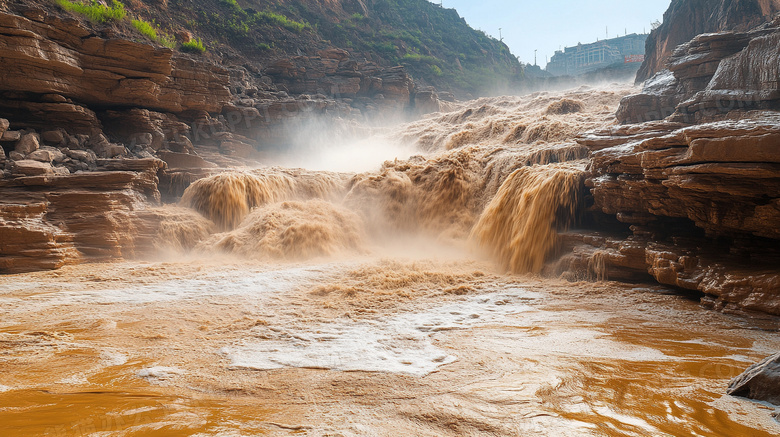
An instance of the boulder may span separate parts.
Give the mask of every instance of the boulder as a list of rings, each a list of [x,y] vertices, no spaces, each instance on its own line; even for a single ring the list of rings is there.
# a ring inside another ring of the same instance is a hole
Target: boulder
[[[5,119],[0,118],[0,136],[1,138],[8,129],[10,125],[9,121]]]
[[[0,141],[5,142],[16,142],[20,140],[22,135],[20,131],[14,131],[6,130],[0,137]]]
[[[755,400],[768,402],[780,406],[780,351],[758,363],[751,366],[739,376],[733,379],[730,383],[727,391],[728,395],[744,397]]]
[[[40,139],[37,133],[28,133],[21,136],[15,147],[15,151],[16,151],[26,156],[35,151],[39,149],[40,145]]]
[[[70,158],[86,163],[90,164],[94,164],[97,158],[94,152],[90,150],[70,150],[66,153]]]
[[[11,169],[12,174],[16,176],[34,176],[54,174],[54,170],[50,163],[41,162],[33,160],[20,160],[14,162]]]
[[[64,145],[66,141],[63,131],[58,129],[59,130],[50,130],[42,132],[41,137],[44,143],[50,145]]]
[[[54,159],[55,155],[51,151],[39,149],[27,155],[26,159],[42,162],[51,163]]]

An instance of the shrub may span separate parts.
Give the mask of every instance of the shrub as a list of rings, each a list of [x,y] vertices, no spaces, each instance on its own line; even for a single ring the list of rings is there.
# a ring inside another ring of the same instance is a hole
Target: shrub
[[[173,49],[176,45],[176,41],[175,37],[165,33],[161,33],[157,41],[162,45],[169,48]]]
[[[199,38],[196,40],[192,40],[188,42],[182,43],[181,50],[185,52],[198,53],[205,53],[206,49],[202,42],[203,41]]]
[[[100,4],[95,0],[88,3],[84,3],[66,0],[56,0],[58,5],[60,5],[63,9],[84,15],[90,20],[96,22],[105,23],[111,21],[118,21],[125,18],[126,12],[123,4],[116,0],[112,0],[111,6],[107,6]]]

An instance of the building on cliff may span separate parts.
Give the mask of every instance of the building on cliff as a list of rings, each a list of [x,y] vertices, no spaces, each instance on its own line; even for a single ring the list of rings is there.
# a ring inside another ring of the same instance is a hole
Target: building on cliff
[[[648,34],[632,34],[621,37],[608,39],[588,44],[581,44],[571,47],[567,47],[562,51],[557,51],[546,67],[547,72],[555,76],[577,76],[614,66],[622,66],[626,64],[635,64],[637,69],[644,60],[645,44]]]

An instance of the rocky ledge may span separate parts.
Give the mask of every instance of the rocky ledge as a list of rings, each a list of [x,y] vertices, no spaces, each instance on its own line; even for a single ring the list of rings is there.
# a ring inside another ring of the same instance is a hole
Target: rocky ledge
[[[552,271],[570,270],[582,276],[636,280],[652,279],[674,287],[701,292],[705,301],[724,309],[762,312],[780,315],[780,111],[779,63],[780,19],[751,31],[701,35],[676,49],[666,69],[650,80],[640,94],[625,97],[617,114],[623,125],[587,134],[578,141],[591,150],[590,175],[586,182],[592,196],[591,214],[595,229],[612,229],[611,233],[573,233],[564,238],[566,255]]]

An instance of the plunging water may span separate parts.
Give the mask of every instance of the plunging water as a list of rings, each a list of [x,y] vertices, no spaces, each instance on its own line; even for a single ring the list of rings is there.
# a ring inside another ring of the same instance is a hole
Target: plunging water
[[[660,287],[564,281],[533,276],[555,252],[558,231],[574,224],[582,201],[585,151],[572,140],[579,132],[610,124],[618,100],[629,90],[580,90],[563,95],[542,93],[525,97],[482,99],[380,135],[417,153],[375,165],[375,171],[357,174],[278,168],[234,169],[192,183],[178,204],[163,207],[158,242],[160,259],[67,267],[58,271],[0,277],[0,435],[246,436],[253,435],[433,435],[645,436],[649,435],[776,436],[780,429],[762,405],[724,395],[727,382],[749,364],[780,348],[777,320],[752,320],[716,313]]]

